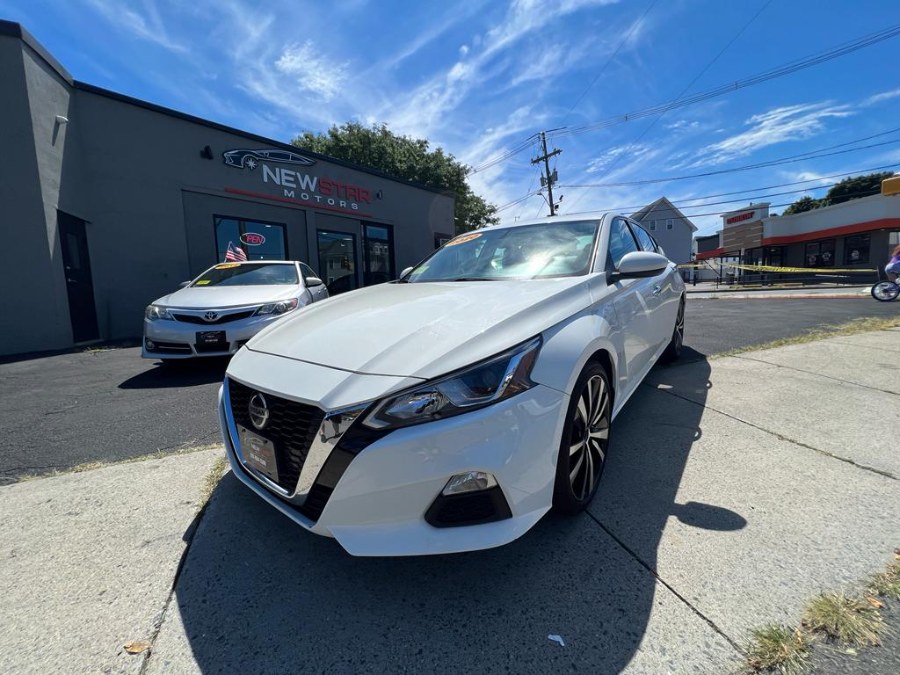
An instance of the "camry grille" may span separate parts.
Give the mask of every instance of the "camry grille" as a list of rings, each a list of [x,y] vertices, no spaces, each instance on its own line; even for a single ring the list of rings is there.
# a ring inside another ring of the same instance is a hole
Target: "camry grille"
[[[232,415],[236,423],[266,438],[274,443],[278,470],[279,486],[290,493],[294,491],[309,450],[324,418],[324,411],[316,407],[295,402],[266,393],[265,397],[269,410],[269,419],[262,431],[257,431],[250,420],[249,402],[254,390],[229,378],[228,385]]]
[[[242,311],[221,315],[211,321],[202,316],[173,312],[172,314],[175,319],[182,322],[204,325],[213,325],[225,323],[242,319],[252,316],[255,310],[246,310]]]

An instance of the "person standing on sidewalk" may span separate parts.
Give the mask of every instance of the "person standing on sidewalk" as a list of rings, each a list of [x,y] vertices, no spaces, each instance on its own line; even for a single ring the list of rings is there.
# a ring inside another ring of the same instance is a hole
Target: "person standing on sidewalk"
[[[900,274],[900,244],[892,250],[891,257],[885,268],[889,281],[896,282]]]

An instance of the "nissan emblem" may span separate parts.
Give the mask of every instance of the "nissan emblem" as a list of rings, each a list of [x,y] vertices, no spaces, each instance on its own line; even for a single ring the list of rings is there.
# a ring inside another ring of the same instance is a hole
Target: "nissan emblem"
[[[262,430],[268,422],[270,413],[264,396],[260,393],[255,393],[250,399],[248,405],[248,410],[251,422],[257,430]]]

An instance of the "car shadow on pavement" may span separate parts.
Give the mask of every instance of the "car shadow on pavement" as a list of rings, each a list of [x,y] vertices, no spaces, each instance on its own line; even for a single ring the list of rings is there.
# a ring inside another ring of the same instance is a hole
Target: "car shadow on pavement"
[[[173,654],[191,653],[201,672],[551,672],[551,668],[615,674],[635,659],[641,672],[681,671],[683,649],[704,663],[696,647],[665,636],[671,625],[682,636],[693,625],[709,646],[718,637],[650,573],[655,560],[638,560],[606,529],[604,505],[613,499],[613,531],[620,522],[630,523],[641,532],[640,551],[654,550],[670,516],[706,529],[730,531],[744,526],[742,516],[713,505],[675,503],[678,486],[694,440],[699,437],[703,407],[694,404],[679,410],[676,424],[653,423],[659,390],[644,384],[616,422],[610,460],[592,513],[566,519],[550,513],[521,539],[498,549],[455,555],[412,558],[353,558],[334,541],[307,533],[260,500],[229,472],[218,485],[191,545],[175,591],[181,627],[168,618],[153,655],[164,663]],[[709,367],[705,361],[689,364],[697,390],[707,390]],[[666,369],[656,369],[654,380],[665,380]]]
[[[204,359],[157,362],[146,361],[148,368],[120,383],[117,388],[124,389],[158,389],[187,387],[207,384],[223,381],[230,357],[209,357]]]

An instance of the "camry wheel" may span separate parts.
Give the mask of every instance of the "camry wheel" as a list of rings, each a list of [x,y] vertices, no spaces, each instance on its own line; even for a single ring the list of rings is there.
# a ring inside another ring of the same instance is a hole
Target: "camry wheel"
[[[672,362],[678,359],[682,353],[683,345],[685,317],[685,300],[683,296],[680,301],[679,307],[671,339],[661,357],[664,362]]]
[[[553,505],[555,510],[569,514],[577,513],[584,509],[595,495],[606,461],[610,429],[612,405],[612,393],[605,367],[592,361],[581,374],[573,391],[561,440],[557,465]]]

